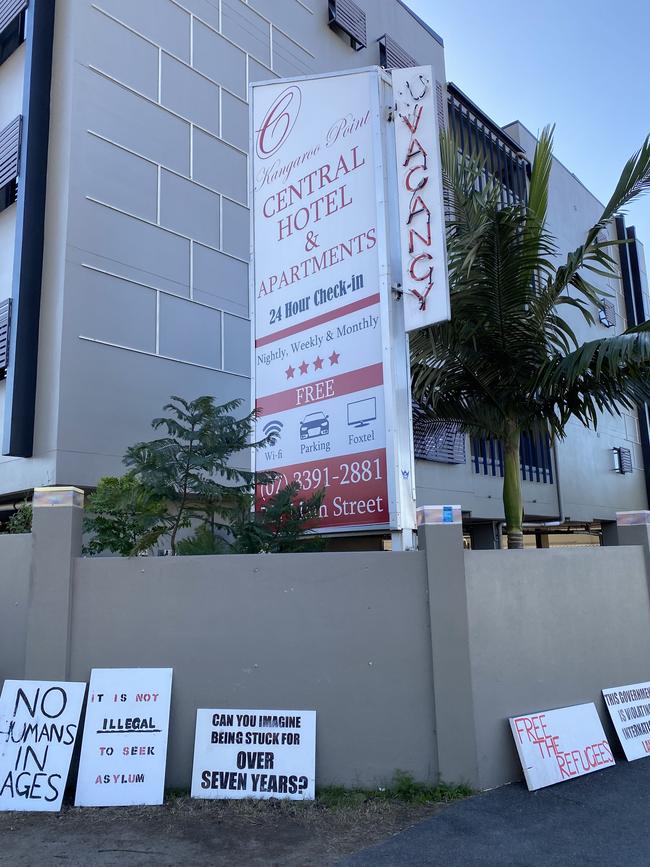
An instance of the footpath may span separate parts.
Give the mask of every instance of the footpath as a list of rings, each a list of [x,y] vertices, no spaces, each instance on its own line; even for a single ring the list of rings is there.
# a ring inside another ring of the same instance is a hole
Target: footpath
[[[168,798],[163,807],[77,809],[66,807],[62,813],[0,813],[0,867],[176,867],[425,867],[582,867],[588,865],[643,867],[650,864],[650,849],[646,836],[650,798],[650,760],[621,762],[614,767],[530,794],[523,784],[515,784],[446,805],[419,806],[395,802],[367,801],[333,810],[323,804],[273,801],[194,801],[185,796]]]
[[[337,867],[445,867],[488,867],[495,864],[504,867],[580,867],[587,865],[646,867],[650,864],[650,847],[646,838],[650,800],[650,760],[621,762],[614,767],[564,783],[529,793],[524,784],[513,784],[452,804],[438,814],[383,842],[340,861]]]

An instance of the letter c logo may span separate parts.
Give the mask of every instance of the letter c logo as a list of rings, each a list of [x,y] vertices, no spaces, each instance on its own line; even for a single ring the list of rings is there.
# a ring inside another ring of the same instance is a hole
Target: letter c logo
[[[260,159],[266,159],[275,153],[284,143],[295,125],[300,111],[302,98],[300,89],[296,86],[290,86],[281,92],[269,109],[263,120],[257,133],[256,152]]]

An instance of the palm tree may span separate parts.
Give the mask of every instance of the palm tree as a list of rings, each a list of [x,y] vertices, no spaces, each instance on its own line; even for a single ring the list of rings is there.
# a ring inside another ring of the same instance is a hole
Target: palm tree
[[[564,263],[557,267],[558,245],[546,226],[553,128],[546,128],[538,141],[532,167],[528,204],[502,205],[501,184],[475,154],[461,154],[452,135],[441,136],[443,183],[448,218],[447,241],[452,320],[425,328],[411,336],[412,389],[414,397],[432,418],[456,422],[465,433],[501,440],[504,454],[503,499],[509,548],[523,548],[523,505],[520,469],[520,436],[525,432],[563,438],[570,417],[595,429],[600,412],[617,413],[650,398],[650,322],[610,338],[597,338],[581,345],[562,312],[573,307],[590,325],[595,321],[591,311],[602,304],[602,294],[586,278],[589,271],[609,276],[616,273],[616,263],[608,251],[617,241],[602,241],[602,232],[620,209],[650,187],[650,135],[625,166],[615,190],[597,223],[588,231],[582,245],[568,254]]]

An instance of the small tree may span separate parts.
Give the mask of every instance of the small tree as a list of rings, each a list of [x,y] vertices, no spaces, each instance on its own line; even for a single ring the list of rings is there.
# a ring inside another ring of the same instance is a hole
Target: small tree
[[[521,433],[530,432],[563,438],[571,418],[595,429],[601,412],[618,413],[650,398],[650,323],[629,329],[620,335],[596,338],[581,345],[562,311],[572,308],[590,325],[594,322],[592,310],[601,303],[601,294],[587,279],[589,271],[615,276],[616,264],[609,251],[616,242],[601,240],[601,233],[619,210],[650,188],[650,136],[626,164],[612,196],[596,224],[587,231],[583,242],[558,266],[554,261],[559,255],[558,243],[546,226],[552,161],[552,131],[549,127],[540,136],[533,163],[527,204],[503,205],[500,182],[496,176],[483,185],[478,182],[487,172],[485,160],[475,155],[459,155],[459,145],[450,135],[442,135],[443,186],[450,214],[446,230],[452,319],[415,332],[410,342],[413,395],[432,418],[453,421],[470,434],[501,440],[504,451],[503,498],[509,548],[523,548],[523,501],[519,454]]]
[[[130,472],[122,477],[106,477],[101,479],[95,492],[86,498],[86,508],[90,514],[84,520],[84,530],[92,535],[91,541],[84,547],[84,553],[94,555],[107,551],[124,556],[133,556],[151,547],[168,531],[169,523],[165,502],[155,495]]]
[[[309,525],[318,517],[325,493],[323,489],[304,499],[301,495],[301,490],[298,481],[289,484],[267,500],[264,509],[252,515],[249,509],[236,521],[232,529],[235,539],[233,550],[238,553],[279,553],[304,552],[322,550],[323,546],[322,537],[309,532]]]
[[[177,534],[196,520],[208,525],[213,538],[221,531],[227,531],[229,520],[241,497],[251,494],[256,479],[252,471],[232,466],[232,457],[247,449],[265,447],[273,441],[273,437],[251,443],[255,411],[239,419],[231,415],[243,402],[238,399],[217,406],[211,396],[203,396],[191,401],[173,395],[164,409],[169,415],[153,419],[152,428],[165,430],[167,435],[154,441],[138,443],[127,450],[124,462],[144,486],[156,497],[168,504],[170,548],[173,555],[177,553]]]

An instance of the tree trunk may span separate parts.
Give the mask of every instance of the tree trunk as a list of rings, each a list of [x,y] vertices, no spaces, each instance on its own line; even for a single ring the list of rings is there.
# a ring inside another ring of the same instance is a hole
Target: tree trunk
[[[520,432],[517,426],[512,425],[503,440],[504,460],[503,498],[505,514],[508,549],[520,549],[524,548],[522,524],[523,520],[523,507],[520,460]]]

